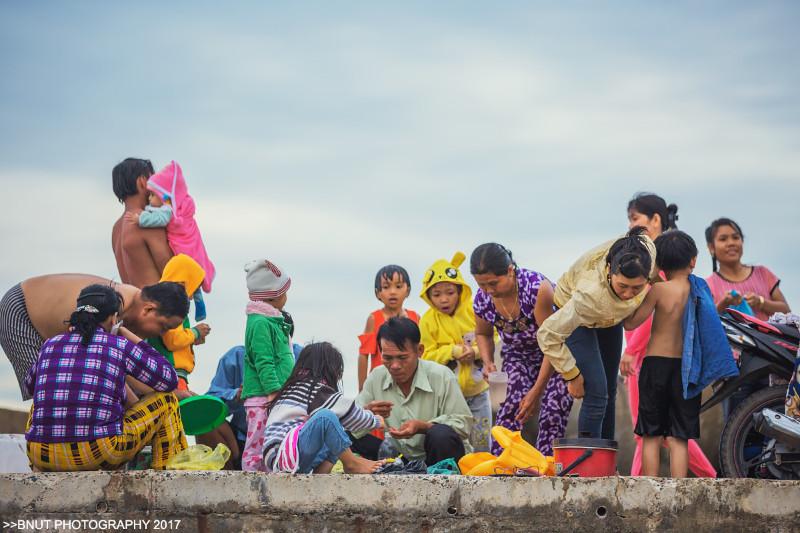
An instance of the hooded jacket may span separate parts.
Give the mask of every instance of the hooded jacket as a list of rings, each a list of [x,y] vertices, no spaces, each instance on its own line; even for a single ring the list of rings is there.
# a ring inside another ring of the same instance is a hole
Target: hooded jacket
[[[175,161],[171,161],[168,165],[148,179],[147,188],[151,191],[170,202],[173,212],[172,218],[166,227],[168,243],[175,254],[186,254],[198,262],[205,274],[202,286],[205,292],[210,292],[215,275],[215,268],[208,255],[203,242],[198,225],[195,220],[195,204],[193,198],[189,195],[187,186],[180,166]]]
[[[160,338],[149,340],[150,344],[167,357],[173,364],[179,376],[185,379],[193,371],[195,364],[193,345],[199,334],[195,328],[191,328],[188,317],[185,317],[183,324],[167,332]],[[177,254],[167,263],[162,273],[161,282],[175,282],[183,285],[189,298],[193,295],[202,284],[205,274],[201,266],[189,256],[184,254]]]
[[[440,258],[428,269],[424,277],[420,296],[430,307],[420,320],[421,341],[424,346],[423,359],[450,366],[449,363],[457,363],[455,371],[459,385],[465,397],[472,397],[488,389],[488,384],[482,377],[477,380],[472,375],[475,366],[473,361],[458,361],[453,357],[462,353],[465,344],[471,344],[477,355],[477,346],[475,342],[475,332],[476,322],[472,304],[472,290],[464,280],[458,268],[464,261],[466,255],[457,251],[450,262]],[[457,307],[451,316],[438,310],[428,296],[429,289],[441,282],[448,282],[460,287],[460,296]]]

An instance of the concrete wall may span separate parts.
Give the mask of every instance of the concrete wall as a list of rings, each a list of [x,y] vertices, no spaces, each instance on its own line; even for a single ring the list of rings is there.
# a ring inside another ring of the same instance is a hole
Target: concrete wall
[[[38,520],[39,530],[67,530],[68,520],[88,520],[84,526],[119,531],[118,524],[104,523],[100,520],[150,520],[141,530],[171,529],[181,531],[375,531],[495,531],[536,530],[561,532],[632,531],[797,531],[800,526],[800,482],[695,479],[677,480],[614,477],[593,479],[531,478],[470,478],[459,476],[294,476],[231,472],[149,472],[130,473],[14,474],[0,475],[0,518],[5,521]]]

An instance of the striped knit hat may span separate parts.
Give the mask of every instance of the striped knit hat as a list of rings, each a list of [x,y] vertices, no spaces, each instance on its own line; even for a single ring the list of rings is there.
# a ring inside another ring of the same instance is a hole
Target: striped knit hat
[[[291,278],[280,270],[276,265],[265,259],[260,259],[252,261],[245,265],[246,281],[249,294],[251,300],[265,300],[274,299],[279,297],[287,292],[291,284]]]

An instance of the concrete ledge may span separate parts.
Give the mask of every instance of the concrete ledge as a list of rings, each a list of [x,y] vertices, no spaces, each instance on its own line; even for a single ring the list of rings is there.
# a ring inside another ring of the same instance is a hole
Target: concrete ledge
[[[334,531],[371,530],[493,531],[510,528],[539,529],[546,531],[641,531],[645,530],[714,531],[797,531],[800,526],[800,482],[692,479],[681,480],[615,477],[591,479],[531,478],[471,478],[459,476],[295,476],[232,472],[146,472],[121,473],[97,472],[65,474],[0,474],[0,517],[5,521],[50,520],[50,531],[55,531],[54,520],[82,519],[105,520],[141,519],[160,520],[181,519],[179,531],[287,531],[299,528]]]

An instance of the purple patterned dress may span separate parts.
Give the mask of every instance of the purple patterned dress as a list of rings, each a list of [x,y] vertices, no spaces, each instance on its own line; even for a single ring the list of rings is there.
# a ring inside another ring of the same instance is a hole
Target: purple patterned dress
[[[518,319],[510,323],[497,312],[492,298],[479,288],[472,304],[476,315],[494,326],[502,339],[502,370],[508,374],[508,395],[497,413],[496,424],[514,431],[522,430],[522,424],[514,420],[521,401],[534,384],[539,374],[544,357],[536,338],[538,327],[534,315],[539,287],[545,278],[540,272],[519,268],[517,274],[520,314]],[[546,455],[552,455],[553,440],[564,436],[573,401],[567,390],[566,383],[558,373],[554,373],[548,382],[542,397],[539,418],[539,426],[536,448]],[[492,453],[498,454],[503,450],[496,442],[492,442]]]

